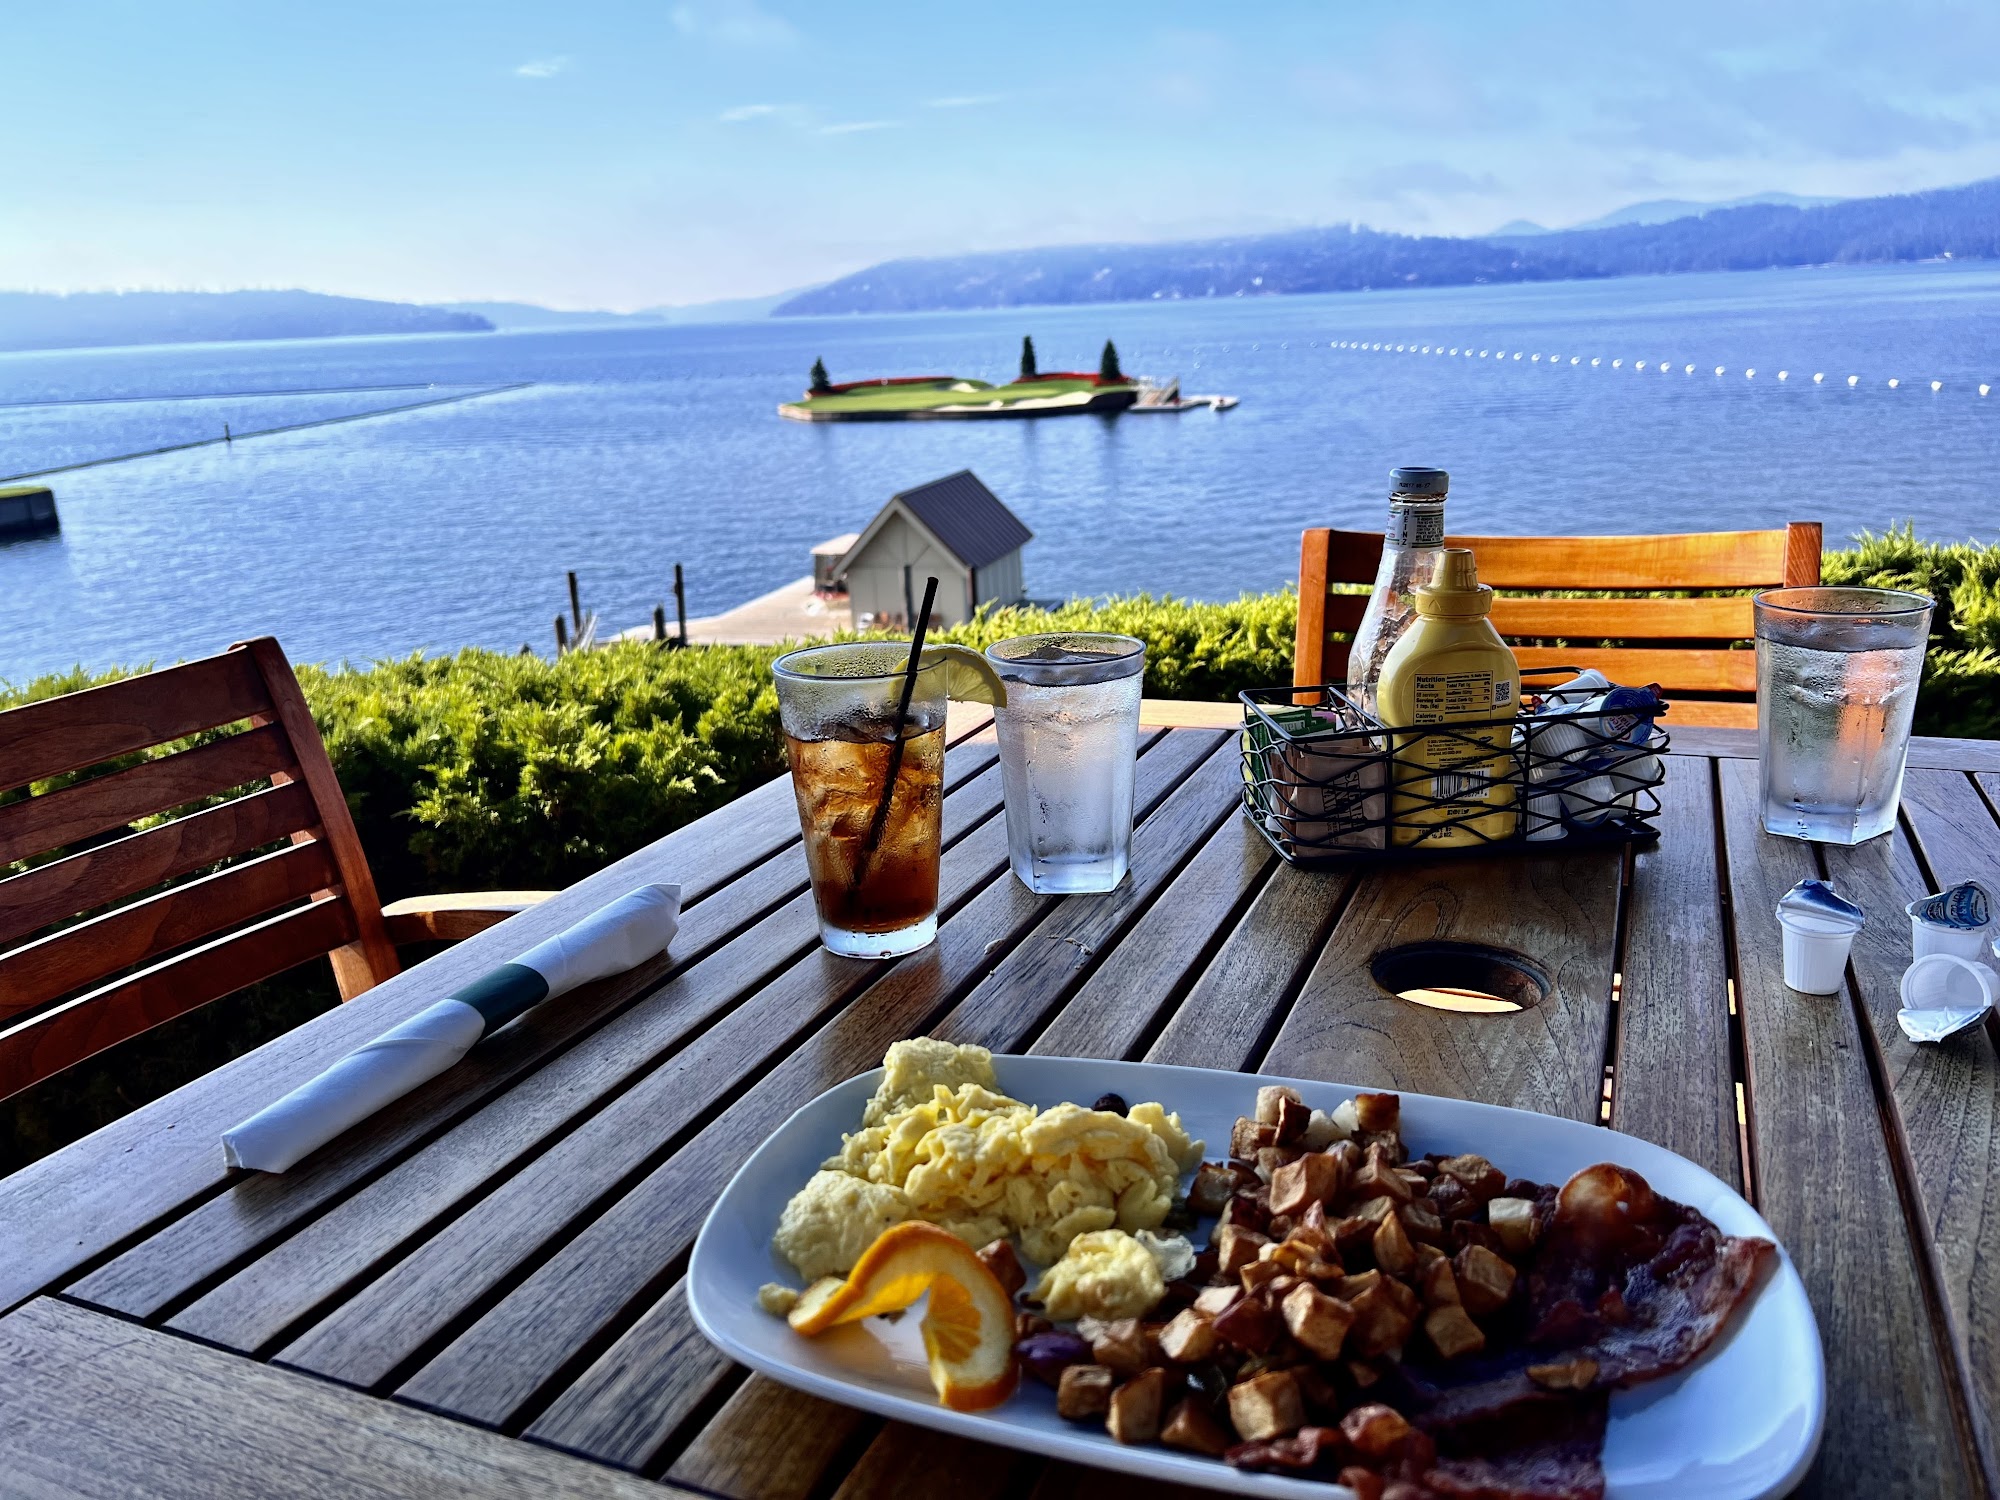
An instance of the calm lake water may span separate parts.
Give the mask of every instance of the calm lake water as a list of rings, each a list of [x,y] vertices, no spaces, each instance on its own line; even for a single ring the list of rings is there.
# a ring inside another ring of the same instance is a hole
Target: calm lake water
[[[203,654],[255,633],[274,632],[296,660],[357,660],[471,644],[548,650],[569,567],[611,629],[643,622],[685,564],[691,614],[714,613],[806,573],[812,543],[861,526],[893,490],[971,466],[1032,526],[1026,582],[1036,597],[1146,590],[1220,599],[1294,578],[1298,532],[1310,524],[1378,525],[1393,464],[1430,463],[1451,470],[1453,529],[1505,533],[1712,529],[1822,518],[1833,538],[1907,518],[1927,537],[1991,539],[2000,529],[2000,266],[1988,263],[1748,273],[1543,285],[627,330],[332,340],[0,355],[0,474],[337,415],[526,380],[527,390],[55,475],[61,536],[0,545],[0,595],[10,606],[0,677]],[[1104,337],[1115,337],[1127,368],[1242,398],[1234,412],[1029,422],[802,425],[775,417],[819,355],[838,379],[921,371],[1010,378],[1022,333],[1033,333],[1044,367],[1093,368]],[[1339,348],[1343,341],[1411,345],[1404,353]],[[301,396],[242,393],[387,386]]]

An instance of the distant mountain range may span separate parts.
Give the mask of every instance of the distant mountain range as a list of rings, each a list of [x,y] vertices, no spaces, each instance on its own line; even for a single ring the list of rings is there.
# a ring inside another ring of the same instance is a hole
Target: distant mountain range
[[[1778,192],[1770,192],[1723,201],[1655,200],[1633,204],[1595,219],[1566,227],[1573,230],[1588,230],[1617,227],[1630,224],[1660,224],[1683,218],[1700,216],[1717,210],[1764,205],[1809,208],[1826,206],[1848,200],[1832,197],[1811,197]],[[1502,239],[1559,232],[1527,220],[1514,220],[1484,237],[1491,239]]]
[[[1801,207],[1789,202],[1701,208],[1698,214],[1652,223],[1649,212],[1672,205],[1634,205],[1605,226],[1476,238],[1415,237],[1350,226],[1179,243],[1079,246],[884,262],[780,303],[776,316],[875,313],[1307,293],[1852,263],[2000,257],[2000,178],[1962,187]]]
[[[534,304],[514,302],[455,302],[435,304],[439,308],[481,316],[501,331],[705,324],[760,319],[769,315],[776,306],[813,288],[799,288],[753,298],[728,299],[696,304],[664,305],[630,312],[553,310]]]
[[[0,350],[367,335],[639,327],[757,320],[769,316],[833,315],[1272,295],[1852,263],[2000,257],[2000,177],[1966,186],[1898,196],[1841,200],[1768,193],[1722,203],[1664,200],[1635,204],[1579,226],[1553,231],[1520,219],[1482,237],[1407,236],[1354,225],[1173,243],[1067,246],[882,263],[822,285],[765,296],[631,311],[561,311],[521,302],[475,301],[421,306],[301,291],[50,293],[0,291]]]
[[[0,351],[56,348],[369,335],[478,332],[710,323],[762,318],[805,288],[762,297],[647,309],[627,314],[605,311],[561,311],[518,302],[464,302],[422,305],[334,296],[304,291],[57,293],[0,291]]]
[[[481,316],[443,309],[290,290],[224,292],[88,292],[64,294],[0,291],[0,350],[366,335],[491,331],[493,324]]]

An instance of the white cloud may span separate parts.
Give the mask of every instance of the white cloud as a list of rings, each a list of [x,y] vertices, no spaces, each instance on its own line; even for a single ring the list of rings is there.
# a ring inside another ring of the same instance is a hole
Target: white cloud
[[[554,56],[546,58],[532,60],[518,66],[514,71],[516,76],[533,79],[545,79],[566,71],[570,68],[572,60],[567,56]]]
[[[788,21],[764,11],[752,0],[690,0],[674,7],[670,14],[673,25],[683,34],[738,46],[761,47],[790,45],[798,40],[798,32]]]
[[[901,122],[884,120],[847,122],[824,125],[818,128],[818,133],[824,135],[835,135],[874,131],[883,129],[896,128]]]
[[[777,105],[760,103],[733,107],[725,110],[717,117],[720,122],[734,124],[779,115],[786,107]]]
[[[1002,102],[1008,97],[1004,94],[995,93],[989,94],[948,96],[926,100],[926,107],[937,109],[953,109],[985,106]]]

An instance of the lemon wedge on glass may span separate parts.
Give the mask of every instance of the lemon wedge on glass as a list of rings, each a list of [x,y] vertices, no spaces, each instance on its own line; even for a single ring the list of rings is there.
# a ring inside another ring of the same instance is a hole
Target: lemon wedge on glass
[[[977,703],[997,707],[1007,706],[1006,686],[985,656],[973,648],[960,644],[945,644],[926,648],[921,657],[922,669],[927,670],[942,661],[946,669],[947,696],[951,701]]]

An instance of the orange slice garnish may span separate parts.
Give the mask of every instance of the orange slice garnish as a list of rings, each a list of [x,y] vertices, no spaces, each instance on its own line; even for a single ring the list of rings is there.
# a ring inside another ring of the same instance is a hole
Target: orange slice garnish
[[[934,1386],[943,1405],[964,1412],[1000,1405],[1013,1393],[1018,1377],[1013,1354],[1013,1305],[1005,1289],[965,1241],[932,1224],[912,1220],[886,1229],[863,1255],[845,1281],[827,1278],[809,1288],[787,1317],[793,1329],[809,1337],[841,1324],[908,1308],[929,1293],[929,1301],[920,1326]]]

